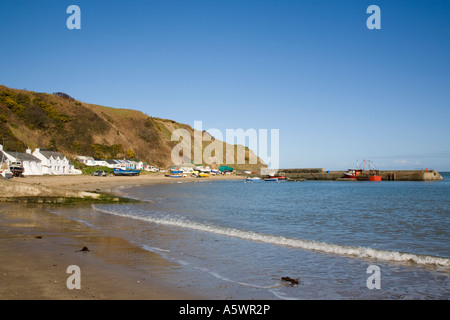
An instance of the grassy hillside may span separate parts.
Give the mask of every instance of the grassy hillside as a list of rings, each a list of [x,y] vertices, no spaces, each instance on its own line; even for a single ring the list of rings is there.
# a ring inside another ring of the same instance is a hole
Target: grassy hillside
[[[171,156],[171,150],[179,143],[171,140],[172,131],[180,128],[188,130],[193,138],[194,130],[188,125],[179,123],[174,121],[150,116],[138,111],[126,109],[120,109],[83,103],[63,93],[48,94],[8,88],[0,85],[0,141],[6,150],[24,152],[28,148],[33,149],[37,147],[44,149],[57,150],[72,158],[78,155],[84,155],[107,159],[116,158],[136,158],[154,165],[165,167],[172,165]],[[258,164],[254,165],[247,164],[252,151],[246,149],[246,165],[230,165],[238,169],[256,169],[266,165],[258,158]],[[204,148],[210,143],[204,142]],[[237,146],[232,147],[237,151]]]

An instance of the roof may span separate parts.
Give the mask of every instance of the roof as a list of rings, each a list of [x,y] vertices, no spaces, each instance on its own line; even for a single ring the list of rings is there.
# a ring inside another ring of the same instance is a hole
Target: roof
[[[76,156],[75,158],[81,159],[84,160],[94,160],[94,159],[93,157],[85,156]]]
[[[32,155],[27,153],[23,153],[11,151],[0,151],[0,157],[3,158],[3,153],[5,153],[5,158],[7,154],[16,159],[22,161],[30,161],[41,162],[41,160],[36,157]]]
[[[39,152],[45,157],[48,159],[51,157],[56,158],[58,157],[63,158],[65,157],[65,155],[59,152],[46,150],[40,150]]]

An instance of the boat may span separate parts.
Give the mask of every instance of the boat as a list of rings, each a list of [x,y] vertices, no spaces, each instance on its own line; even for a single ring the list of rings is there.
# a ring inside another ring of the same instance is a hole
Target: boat
[[[344,173],[344,179],[354,180],[359,181],[382,181],[381,175],[379,174],[379,170],[375,169],[375,168],[372,161],[370,160],[364,160],[361,166],[358,169],[358,164],[356,169],[349,169],[345,172]]]
[[[209,175],[205,173],[199,173],[198,175],[200,178],[209,177]]]
[[[11,179],[13,176],[12,172],[8,169],[0,169],[0,175],[7,179]]]
[[[12,174],[14,177],[18,177],[22,175],[24,173],[24,169],[23,165],[21,161],[15,161],[11,163],[9,169]]]
[[[359,176],[362,172],[362,170],[358,169],[349,169],[345,172],[344,173],[344,178],[348,179],[352,179],[357,180],[358,174]]]
[[[171,178],[182,178],[182,175],[180,174],[174,174],[170,175],[165,175]]]
[[[269,178],[275,178],[279,180],[286,180],[286,177],[284,176],[272,176]]]
[[[247,176],[246,181],[257,181],[262,180],[258,177],[248,177]]]
[[[7,179],[11,179],[13,176],[12,172],[9,169],[9,167],[5,161],[5,157],[3,153],[3,152],[0,151],[0,153],[2,156],[2,158],[0,164],[0,175],[5,178]]]
[[[140,174],[140,170],[129,169],[115,168],[114,169],[114,175],[117,176],[137,176]]]
[[[278,181],[278,178],[267,178],[265,179],[263,180],[265,181]]]
[[[211,168],[209,166],[203,167],[205,166],[196,166],[194,170],[202,173],[211,173]]]

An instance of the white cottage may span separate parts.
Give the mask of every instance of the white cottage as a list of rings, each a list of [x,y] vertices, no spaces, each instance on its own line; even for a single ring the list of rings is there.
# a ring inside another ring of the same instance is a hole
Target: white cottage
[[[95,162],[94,158],[86,156],[77,156],[76,155],[75,160],[79,160],[82,163],[88,166],[95,166]]]
[[[54,175],[77,174],[81,174],[81,171],[74,168],[74,166],[62,153],[53,151],[46,150],[42,150],[37,147],[33,153],[33,157],[34,156],[42,161],[42,170],[44,175]]]
[[[38,175],[43,175],[42,166],[42,161],[38,158],[32,155],[30,149],[27,149],[27,153],[23,153],[3,150],[3,145],[0,145],[0,159],[3,159],[4,163],[6,161],[8,168],[11,163],[16,162],[21,162],[24,169],[23,175],[25,176]]]

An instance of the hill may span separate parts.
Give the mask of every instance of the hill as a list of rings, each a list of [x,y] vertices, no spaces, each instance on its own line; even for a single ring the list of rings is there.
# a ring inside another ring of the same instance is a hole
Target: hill
[[[173,164],[171,157],[172,150],[179,142],[171,140],[172,132],[177,129],[185,129],[190,135],[193,142],[194,130],[191,126],[166,119],[150,116],[135,110],[114,108],[84,103],[73,98],[67,94],[59,92],[53,94],[14,89],[0,85],[0,143],[4,144],[5,150],[24,152],[28,148],[33,149],[37,147],[62,152],[69,158],[73,159],[76,155],[82,155],[105,159],[120,158],[135,158],[160,167],[168,167]],[[233,145],[235,163],[231,166],[237,169],[249,169],[254,170],[266,166],[262,160],[258,158],[257,164],[248,164],[253,152],[245,148],[245,164],[237,165],[237,145]],[[191,143],[191,159],[193,159],[194,144]],[[203,150],[211,143],[203,142]],[[223,151],[226,155],[226,144],[223,143]],[[212,166],[217,166],[223,163],[218,163]],[[207,164],[204,158],[203,165]]]

